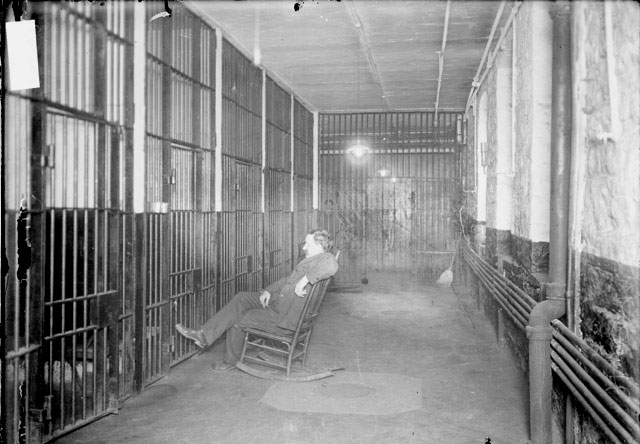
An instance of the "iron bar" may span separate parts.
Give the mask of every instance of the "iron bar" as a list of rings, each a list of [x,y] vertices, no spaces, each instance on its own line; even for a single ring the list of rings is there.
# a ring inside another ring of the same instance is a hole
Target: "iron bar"
[[[24,347],[20,347],[12,351],[6,352],[4,359],[9,360],[17,360],[17,359],[28,355],[40,349],[43,346],[39,344],[30,344]],[[17,336],[15,333],[14,331],[14,335]]]

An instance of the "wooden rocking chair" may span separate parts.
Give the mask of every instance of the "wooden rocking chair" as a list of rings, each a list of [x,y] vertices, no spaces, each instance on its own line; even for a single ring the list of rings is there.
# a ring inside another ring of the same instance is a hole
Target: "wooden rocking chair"
[[[292,365],[296,360],[300,360],[303,370],[306,363],[307,351],[312,331],[318,316],[320,307],[330,282],[331,278],[318,281],[312,286],[306,300],[295,330],[290,333],[281,334],[269,332],[253,327],[241,327],[245,334],[244,344],[240,360],[235,366],[241,370],[252,375],[265,379],[293,381],[298,382],[314,380],[334,375],[332,371],[340,369],[340,367],[323,369],[317,373],[302,372],[301,376],[292,376]],[[247,365],[248,361],[264,366],[282,369],[286,371],[286,377],[281,374],[259,370],[252,366]],[[247,353],[251,348],[256,354]]]

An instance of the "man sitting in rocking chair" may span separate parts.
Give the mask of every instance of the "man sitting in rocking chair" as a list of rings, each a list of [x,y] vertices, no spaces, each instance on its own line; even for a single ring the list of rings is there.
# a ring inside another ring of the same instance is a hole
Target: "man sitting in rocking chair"
[[[211,365],[211,371],[222,372],[230,370],[239,361],[244,341],[244,333],[237,325],[260,328],[275,333],[285,333],[294,330],[304,305],[304,299],[310,285],[334,275],[338,269],[338,264],[335,256],[328,252],[332,243],[328,231],[318,228],[307,235],[303,248],[307,257],[299,262],[289,276],[276,281],[260,292],[238,292],[232,300],[197,330],[187,328],[180,324],[176,324],[176,330],[183,336],[194,341],[198,347],[205,348],[227,331],[224,359]]]

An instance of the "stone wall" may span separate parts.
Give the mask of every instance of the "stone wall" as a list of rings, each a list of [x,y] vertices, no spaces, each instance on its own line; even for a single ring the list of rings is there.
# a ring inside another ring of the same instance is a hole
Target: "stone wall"
[[[571,243],[576,258],[577,268],[573,284],[575,288],[575,318],[578,333],[617,368],[636,380],[640,379],[640,230],[640,151],[640,37],[640,8],[636,2],[612,2],[608,4],[611,22],[609,38],[607,43],[607,9],[603,3],[576,2],[573,9],[574,32],[573,53],[574,97],[574,172],[577,178],[574,190],[577,198]],[[600,433],[586,414],[579,410],[574,428],[579,443],[602,443]]]
[[[612,17],[612,58],[614,77],[610,82],[608,74],[608,61],[603,4],[599,3],[577,4],[575,22],[581,41],[574,42],[575,54],[574,77],[579,80],[575,85],[577,98],[576,110],[579,121],[576,137],[585,171],[584,206],[581,231],[584,251],[630,265],[637,265],[640,258],[639,248],[628,248],[639,243],[640,197],[639,169],[640,159],[640,93],[638,82],[640,71],[638,25],[638,4],[629,2],[623,3],[615,2],[610,5]],[[615,129],[612,119],[617,113],[619,120],[619,134],[611,134]],[[618,91],[615,98],[610,96],[610,88],[617,86]],[[617,103],[617,112],[612,112],[611,105]]]
[[[582,335],[606,353],[625,354],[624,350],[638,350],[640,332],[638,314],[638,264],[640,260],[640,184],[638,178],[640,174],[640,84],[640,41],[637,31],[640,27],[640,15],[638,3],[611,3],[613,57],[608,60],[605,27],[605,9],[601,3],[579,3],[575,7],[576,40],[574,44],[574,77],[582,80],[575,85],[577,100],[574,107],[579,120],[576,132],[576,162],[582,162],[582,179],[584,183],[582,206],[582,217],[576,223],[579,236],[573,237],[573,247],[581,257],[580,276],[576,276],[579,293],[578,316]],[[614,62],[615,81],[621,88],[617,98],[610,95],[611,82],[608,77],[608,61]],[[619,134],[613,134],[611,105],[617,101],[620,123]],[[622,364],[628,357],[618,362],[621,368],[631,372],[632,366]],[[635,356],[635,377],[639,376]]]
[[[635,2],[611,2],[606,6],[601,2],[573,2],[572,7],[573,51],[573,120],[571,178],[570,238],[571,258],[569,292],[575,310],[567,314],[575,326],[575,331],[617,368],[635,380],[640,380],[640,128],[640,7]],[[551,53],[538,43],[542,34],[549,39],[549,5],[542,2],[523,2],[514,20],[515,36],[514,72],[516,88],[514,96],[515,139],[514,146],[513,222],[508,251],[500,246],[507,234],[496,228],[496,72],[489,72],[482,87],[487,96],[487,218],[484,257],[491,265],[503,264],[504,274],[537,301],[544,299],[544,284],[549,264],[548,228],[541,224],[548,219],[548,208],[542,200],[550,197],[544,166],[536,171],[541,150],[550,146],[550,107],[543,73],[548,71]],[[606,442],[598,428],[576,400],[573,425],[576,443],[591,444]],[[527,343],[524,332],[505,321],[506,339],[519,366],[527,371]],[[564,425],[566,391],[563,384],[554,379],[554,408],[557,425]],[[489,318],[495,323],[498,307],[482,290],[481,304]],[[610,11],[609,55],[607,53],[606,10]]]

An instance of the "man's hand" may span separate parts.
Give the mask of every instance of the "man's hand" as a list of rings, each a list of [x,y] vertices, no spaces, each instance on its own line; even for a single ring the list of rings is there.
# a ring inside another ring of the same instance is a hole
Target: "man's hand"
[[[260,295],[260,303],[262,304],[263,308],[267,308],[268,305],[270,300],[271,295],[268,291],[264,290],[263,289]]]
[[[298,282],[295,287],[295,291],[296,295],[300,297],[304,297],[307,293],[307,291],[305,287],[309,282],[305,275]]]

